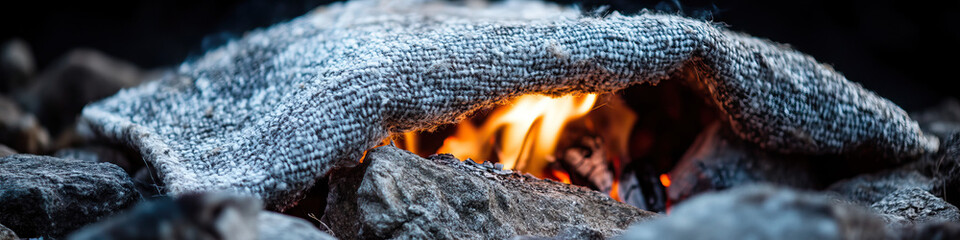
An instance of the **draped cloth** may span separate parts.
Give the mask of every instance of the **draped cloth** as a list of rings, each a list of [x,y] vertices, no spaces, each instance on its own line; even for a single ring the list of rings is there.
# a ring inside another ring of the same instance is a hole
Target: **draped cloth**
[[[653,84],[694,68],[697,75],[688,82],[716,107],[724,120],[740,137],[763,148],[784,153],[858,156],[863,152],[877,153],[878,161],[904,161],[937,150],[938,140],[921,132],[918,126],[900,107],[850,81],[830,67],[788,47],[730,31],[709,22],[670,15],[643,12],[635,15],[583,15],[576,10],[535,1],[477,2],[456,3],[415,0],[385,1],[361,0],[330,5],[293,20],[251,32],[198,58],[184,63],[173,73],[85,107],[80,124],[94,136],[135,147],[158,174],[165,193],[176,195],[191,192],[228,190],[260,197],[273,209],[283,209],[295,203],[315,182],[335,166],[359,161],[364,151],[393,133],[429,128],[456,121],[477,109],[493,106],[523,94],[573,94],[615,91],[636,84]]]

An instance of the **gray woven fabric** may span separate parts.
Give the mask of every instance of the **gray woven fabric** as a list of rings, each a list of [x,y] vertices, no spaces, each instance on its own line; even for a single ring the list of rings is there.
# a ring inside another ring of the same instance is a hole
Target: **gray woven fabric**
[[[258,196],[275,208],[285,208],[337,163],[358,161],[364,150],[374,146],[391,133],[427,128],[454,121],[473,111],[527,93],[559,94],[614,91],[638,83],[655,83],[679,72],[682,67],[696,66],[703,77],[693,81],[714,102],[740,136],[763,147],[789,153],[820,154],[852,154],[865,151],[881,153],[884,159],[907,159],[937,149],[937,138],[922,135],[917,125],[898,106],[862,88],[809,56],[776,44],[724,30],[706,22],[673,16],[647,13],[634,16],[585,17],[572,10],[538,2],[468,3],[481,6],[462,6],[450,3],[413,1],[357,1],[333,5],[294,20],[251,33],[196,60],[182,64],[177,73],[119,94],[84,108],[83,119],[95,135],[133,145],[159,171],[168,194],[227,189]]]

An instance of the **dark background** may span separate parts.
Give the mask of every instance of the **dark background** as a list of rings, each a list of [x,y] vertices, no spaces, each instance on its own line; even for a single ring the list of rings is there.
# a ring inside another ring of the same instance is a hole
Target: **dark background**
[[[956,72],[960,47],[960,23],[955,16],[960,12],[960,1],[928,2],[915,1],[823,0],[788,1],[732,0],[701,1],[555,0],[563,4],[576,4],[586,11],[605,5],[624,14],[636,13],[643,8],[683,14],[687,16],[726,23],[730,28],[791,45],[844,73],[848,78],[894,101],[909,111],[919,110],[936,103],[948,96],[960,96],[953,83],[958,80]],[[0,42],[15,37],[30,43],[40,70],[71,49],[82,47],[97,49],[145,68],[171,66],[200,55],[207,49],[215,47],[252,29],[288,20],[332,0],[309,0],[271,1],[262,0],[116,1],[91,0],[59,3],[43,1],[18,1],[0,6]]]

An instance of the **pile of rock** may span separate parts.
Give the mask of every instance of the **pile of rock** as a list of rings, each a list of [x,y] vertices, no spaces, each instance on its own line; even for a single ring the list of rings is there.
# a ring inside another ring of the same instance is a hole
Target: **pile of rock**
[[[708,88],[728,119],[741,120],[705,130],[674,172],[675,183],[668,190],[673,212],[665,216],[621,203],[600,192],[517,173],[488,162],[461,161],[448,154],[423,158],[388,145],[367,151],[362,164],[344,167],[389,132],[429,125],[416,117],[444,119],[467,113],[452,109],[415,116],[403,111],[382,115],[369,109],[319,105],[325,98],[345,106],[360,92],[337,84],[356,84],[364,87],[462,87],[437,80],[428,84],[404,66],[414,61],[435,76],[444,76],[455,61],[380,56],[355,68],[325,70],[338,81],[317,83],[315,69],[329,61],[370,60],[347,31],[327,31],[326,25],[372,26],[367,20],[407,27],[409,18],[392,17],[347,21],[363,4],[337,5],[342,14],[313,16],[258,32],[185,66],[182,75],[165,75],[160,82],[126,93],[146,95],[133,102],[119,97],[90,111],[108,124],[76,124],[77,115],[89,103],[163,74],[163,70],[145,71],[91,50],[76,50],[38,74],[26,43],[5,42],[0,53],[0,238],[95,239],[364,239],[369,238],[434,239],[572,238],[675,239],[708,238],[739,239],[794,239],[960,238],[960,211],[955,205],[960,189],[960,105],[950,101],[935,111],[915,115],[924,131],[944,139],[936,150],[936,139],[923,135],[899,109],[804,55],[763,41],[714,29],[707,23],[649,14],[638,26],[679,35],[704,29],[704,47],[737,46],[731,49],[704,48],[679,57],[695,39],[620,38],[613,35],[584,39],[615,45],[635,41],[624,49],[656,48],[675,55],[678,65],[702,60],[696,55],[729,57],[743,64],[716,72],[725,82],[698,76],[689,83]],[[537,71],[538,81],[556,80],[572,86],[515,86],[560,91],[603,85],[583,80],[620,80],[625,76],[605,68],[654,65],[665,69],[640,70],[654,81],[666,76],[668,65],[657,51],[638,62],[619,62],[625,56],[602,53],[585,60],[570,60],[592,50],[562,48],[565,43],[547,42],[544,49],[506,46],[491,55],[546,54],[539,64],[574,64],[573,71],[556,73],[539,65],[495,70],[491,74]],[[526,32],[504,26],[491,27],[489,39],[519,31],[516,39],[499,39],[505,44],[559,34],[554,25]],[[573,26],[589,26],[625,17],[569,19],[580,14],[538,3],[530,3]],[[799,102],[777,94],[796,94],[795,98],[840,96],[837,105],[803,102],[813,109],[806,118],[797,118],[788,110]],[[410,99],[419,89],[411,89],[407,98],[355,99],[363,104],[395,105],[430,112]],[[114,106],[130,107],[123,116],[161,126],[163,139],[126,120],[106,113]],[[474,109],[516,92],[509,89],[496,98],[456,98],[439,102]],[[296,203],[322,216],[289,216],[270,211]],[[521,76],[493,75],[484,84],[504,86],[512,81],[527,83]],[[389,82],[380,78],[385,65],[411,82]],[[878,144],[885,153],[871,154],[843,144]],[[176,158],[178,149],[160,147],[182,140],[192,158]],[[788,76],[807,74],[818,96]],[[263,116],[279,124],[238,129],[237,121],[253,125]],[[342,42],[306,41],[327,36],[316,32],[335,32]],[[819,127],[856,124],[839,135]],[[459,23],[467,16],[490,17],[466,11],[448,17]],[[909,161],[872,161],[884,154],[894,154]],[[366,36],[376,40],[391,28],[376,27]],[[149,102],[170,95],[198,101]],[[335,134],[341,142],[314,150]],[[489,14],[525,9],[504,5]],[[829,166],[835,162],[886,169]],[[845,122],[833,122],[821,112],[847,118]],[[430,52],[440,54],[441,46],[417,46]],[[744,65],[757,68],[743,70],[752,75],[732,75]],[[546,75],[577,75],[570,79],[547,79]],[[765,105],[753,95],[763,95],[774,104]],[[461,39],[458,34],[439,35],[438,39]],[[471,35],[464,42],[485,48]],[[777,147],[792,146],[800,151],[775,151]],[[240,101],[241,109],[220,108]],[[871,126],[893,118],[886,128]],[[732,133],[745,126],[757,132]],[[426,4],[439,9],[473,10]],[[273,94],[290,90],[290,99]],[[475,67],[461,64],[472,77]],[[141,112],[140,105],[153,105],[151,111]],[[317,123],[328,124],[313,128],[298,127]],[[248,196],[215,191],[236,190]],[[176,180],[183,187],[157,180]],[[325,50],[335,44],[336,55]],[[147,142],[135,150],[126,147]],[[420,37],[411,33],[396,38]],[[305,58],[322,62],[296,62]],[[768,77],[754,82],[740,80]],[[446,18],[423,18],[429,22]]]
[[[114,94],[121,89],[138,85],[145,80],[155,78],[167,70],[141,70],[129,63],[111,58],[94,50],[75,50],[37,75],[29,46],[18,39],[4,43],[0,49],[0,239],[33,238],[58,239],[67,237],[71,239],[332,239],[306,220],[266,211],[258,200],[235,195],[207,193],[181,197],[174,199],[161,195],[162,187],[156,183],[156,171],[143,161],[137,152],[115,143],[87,139],[78,133],[75,122],[81,110],[86,104]]]

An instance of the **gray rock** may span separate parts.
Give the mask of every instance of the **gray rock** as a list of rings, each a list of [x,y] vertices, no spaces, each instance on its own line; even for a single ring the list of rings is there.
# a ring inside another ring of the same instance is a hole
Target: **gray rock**
[[[917,239],[940,240],[960,239],[960,223],[954,222],[942,222],[935,222],[916,225],[903,228],[899,230],[899,239],[910,240]]]
[[[877,173],[860,175],[856,177],[836,182],[827,188],[827,191],[834,192],[850,200],[865,206],[869,206],[893,193],[903,189],[919,189],[925,191],[932,191],[934,187],[934,180],[918,171],[912,166],[907,166],[900,168]]]
[[[871,205],[870,208],[880,214],[887,214],[901,217],[908,222],[912,224],[942,221],[960,221],[960,210],[956,207],[940,198],[937,197],[925,190],[917,188],[905,188],[892,193]]]
[[[911,117],[917,121],[920,127],[925,133],[929,133],[942,138],[946,138],[956,132],[960,131],[960,101],[954,98],[950,98],[943,101],[936,106],[927,109],[921,112],[911,114]]]
[[[5,157],[11,155],[16,154],[18,153],[14,150],[6,146],[7,145],[0,144],[0,157]]]
[[[373,238],[410,239],[502,239],[522,235],[550,237],[574,230],[610,238],[632,223],[650,219],[658,215],[616,201],[604,194],[582,187],[543,180],[509,171],[498,170],[493,164],[477,164],[469,160],[461,162],[450,155],[434,155],[429,160],[390,145],[369,150],[363,163],[354,168],[339,169],[332,172],[326,210],[322,221],[330,226],[337,237],[344,239]]]
[[[642,223],[630,228],[620,239],[805,239],[882,239],[888,237],[883,220],[864,209],[835,200],[825,195],[779,188],[768,185],[755,185],[735,188],[730,190],[698,195],[676,206],[666,217]]]
[[[336,238],[319,230],[315,226],[303,219],[293,217],[269,211],[262,211],[259,215],[259,239],[264,240],[304,240],[308,239],[315,240],[335,240]]]
[[[15,233],[13,231],[6,227],[1,224],[0,225],[0,240],[15,240],[19,239]]]
[[[112,95],[121,89],[138,85],[148,75],[130,63],[115,59],[95,50],[79,49],[68,53],[38,75],[34,83],[23,93],[18,96],[25,109],[37,116],[41,123],[45,126],[55,135],[59,134],[62,129],[72,126],[86,104]]]
[[[703,131],[669,174],[672,183],[667,189],[667,195],[669,200],[675,204],[687,198],[708,191],[721,190],[754,183],[768,183],[806,189],[813,188],[819,180],[808,159],[798,156],[788,156],[763,150],[738,138],[725,126],[718,123],[714,123]]]
[[[932,192],[937,193],[938,196],[946,196],[943,198],[950,199],[951,195],[954,199],[960,197],[960,132],[955,132],[946,140],[941,148],[942,150],[935,159],[935,161],[925,162],[928,171],[933,173],[933,177],[938,184]]]
[[[126,213],[86,227],[70,235],[68,239],[77,240],[145,239],[166,240],[186,239],[207,240],[250,240],[258,238],[258,228],[261,205],[259,201],[253,198],[225,194],[207,193],[205,194],[188,194],[176,199],[162,198],[141,204]]]
[[[46,130],[37,120],[33,115],[23,112],[16,103],[12,100],[0,95],[0,144],[5,144],[23,153],[39,154],[45,152],[50,147],[50,137]]]
[[[18,39],[14,39],[3,43],[0,47],[0,93],[9,93],[21,89],[28,84],[33,76],[35,69],[34,59],[28,44],[22,40]]]
[[[586,227],[580,226],[573,226],[575,227],[568,228],[564,230],[559,234],[551,237],[537,236],[526,235],[513,237],[509,239],[516,240],[555,240],[578,239],[606,239],[601,233],[592,230]]]
[[[826,189],[858,205],[869,208],[880,215],[891,227],[905,231],[913,231],[921,224],[932,222],[949,221],[960,221],[960,213],[955,206],[943,199],[955,194],[958,181],[956,157],[949,157],[956,155],[958,138],[948,136],[941,147],[942,152],[936,156],[929,156],[915,162],[889,170],[876,173],[865,174],[837,182]]]
[[[77,160],[40,156],[18,154],[0,158],[0,214],[0,222],[16,232],[20,237],[60,237],[82,226],[113,214],[136,203],[140,198],[129,177],[123,170],[114,165],[106,163],[94,163]]]

